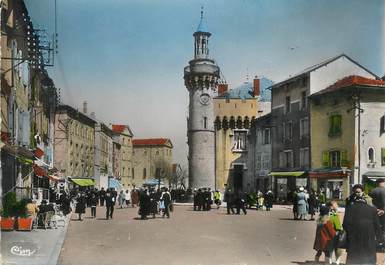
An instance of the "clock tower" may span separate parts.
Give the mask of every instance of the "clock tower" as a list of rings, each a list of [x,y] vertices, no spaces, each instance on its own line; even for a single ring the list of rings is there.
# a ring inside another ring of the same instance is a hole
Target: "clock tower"
[[[214,112],[213,99],[217,94],[217,86],[220,75],[220,70],[213,59],[209,59],[209,39],[211,34],[206,28],[202,9],[201,14],[200,22],[196,31],[193,35],[194,37],[194,58],[184,70],[184,75],[185,85],[189,92],[189,115],[187,123],[188,127],[189,165],[189,187],[196,188],[208,187],[215,190],[215,145]]]

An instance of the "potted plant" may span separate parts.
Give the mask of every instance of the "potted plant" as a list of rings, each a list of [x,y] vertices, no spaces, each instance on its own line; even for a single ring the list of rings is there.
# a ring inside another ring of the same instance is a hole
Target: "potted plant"
[[[22,231],[30,231],[32,230],[33,218],[29,217],[28,217],[26,209],[27,203],[28,205],[28,201],[27,199],[23,199],[19,201],[16,206],[17,226],[17,230]]]
[[[15,207],[17,203],[16,197],[16,193],[13,192],[9,192],[4,196],[3,201],[3,209],[1,215],[1,230],[6,231],[10,231],[14,230],[14,225],[15,221],[14,217]]]

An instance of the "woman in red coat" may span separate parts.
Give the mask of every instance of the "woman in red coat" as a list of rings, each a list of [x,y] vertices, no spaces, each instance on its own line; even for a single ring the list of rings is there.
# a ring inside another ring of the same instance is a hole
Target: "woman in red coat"
[[[320,210],[320,215],[317,221],[317,226],[315,239],[313,248],[317,251],[315,258],[315,261],[318,262],[320,257],[323,252],[325,255],[325,264],[331,264],[331,256],[333,245],[333,240],[336,234],[336,232],[332,223],[329,219],[329,207],[323,206]]]

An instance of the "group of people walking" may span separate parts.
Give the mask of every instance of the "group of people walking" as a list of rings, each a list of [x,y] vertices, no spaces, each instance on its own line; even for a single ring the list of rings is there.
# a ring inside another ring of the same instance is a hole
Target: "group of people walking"
[[[217,190],[213,193],[210,188],[203,188],[201,189],[194,189],[193,196],[193,202],[194,211],[210,211],[213,204],[214,202],[218,210],[221,204],[221,193]]]
[[[139,214],[141,219],[143,220],[147,219],[150,214],[153,218],[155,218],[157,214],[161,214],[163,218],[164,217],[170,218],[170,211],[173,210],[171,193],[169,192],[168,188],[163,188],[155,191],[155,189],[147,190],[145,189],[140,191],[139,196]]]
[[[317,194],[314,190],[310,190],[310,194],[304,187],[299,187],[293,194],[293,210],[294,220],[314,220],[314,217],[316,213],[319,209],[320,202],[319,198]],[[309,214],[311,219],[307,219]]]
[[[335,256],[335,264],[340,264],[340,260],[344,249],[346,249],[347,255],[346,264],[356,264],[375,265],[377,261],[377,252],[384,252],[385,218],[385,179],[377,179],[378,187],[374,189],[368,194],[364,194],[364,187],[360,184],[353,185],[352,194],[346,200],[345,212],[342,225],[337,211],[338,207],[337,201],[332,201],[328,203],[320,205],[319,216],[317,220],[317,225],[314,248],[317,252],[315,257],[315,261],[319,261],[321,254],[325,254],[325,264],[332,264],[333,253]]]

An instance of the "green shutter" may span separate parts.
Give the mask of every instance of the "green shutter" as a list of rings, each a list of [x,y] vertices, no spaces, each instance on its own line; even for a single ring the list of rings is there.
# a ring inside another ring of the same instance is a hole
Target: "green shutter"
[[[348,159],[347,150],[342,150],[341,153],[341,166],[344,167],[348,167]]]
[[[383,148],[381,149],[382,155],[382,166],[384,166],[385,164],[385,148]]]
[[[342,127],[341,129],[342,121],[342,116],[340,115],[335,115],[335,135],[341,135]]]
[[[330,136],[333,135],[334,129],[334,124],[333,120],[334,122],[333,116],[330,116],[329,119],[329,134]]]
[[[330,161],[328,160],[330,160],[329,156],[329,152],[327,151],[323,151],[322,156],[322,161],[323,161],[322,163],[323,167],[330,167],[329,165]]]

